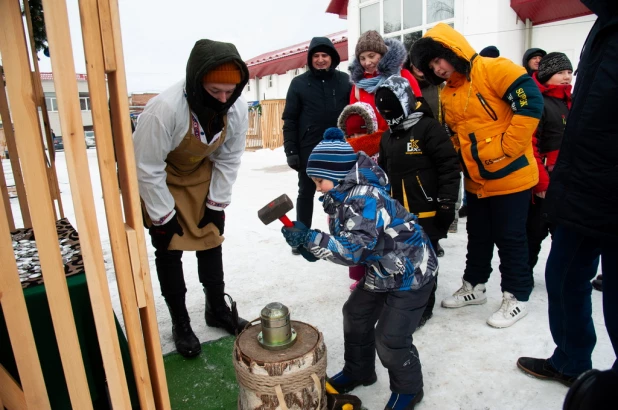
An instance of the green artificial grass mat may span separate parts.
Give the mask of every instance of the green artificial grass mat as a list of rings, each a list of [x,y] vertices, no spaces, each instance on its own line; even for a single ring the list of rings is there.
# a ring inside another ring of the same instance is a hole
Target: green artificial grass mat
[[[175,351],[164,356],[164,364],[167,377],[168,387],[172,410],[233,410],[237,408],[238,387],[234,370],[232,353],[235,337],[229,336],[213,341],[202,343],[202,353],[194,358],[186,359]]]

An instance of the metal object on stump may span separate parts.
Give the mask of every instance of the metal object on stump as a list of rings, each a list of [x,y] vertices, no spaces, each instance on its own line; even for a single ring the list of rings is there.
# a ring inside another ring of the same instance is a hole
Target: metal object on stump
[[[327,410],[325,386],[327,355],[322,333],[309,324],[290,320],[289,309],[280,303],[270,303],[261,311],[260,320],[262,325],[249,327],[239,334],[235,342],[233,355],[236,374],[239,385],[238,410]]]
[[[260,315],[262,330],[257,337],[261,346],[268,350],[282,350],[292,346],[296,341],[297,333],[291,326],[289,309],[284,305],[278,302],[273,302],[263,308]]]

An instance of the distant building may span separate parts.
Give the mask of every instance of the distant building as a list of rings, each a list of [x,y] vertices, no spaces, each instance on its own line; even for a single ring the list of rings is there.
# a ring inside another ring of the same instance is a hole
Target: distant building
[[[48,72],[44,73],[40,73],[41,81],[49,117],[50,126],[56,136],[62,136],[62,132],[58,110],[58,106],[53,79],[53,73]],[[86,74],[76,74],[77,86],[78,90],[82,121],[85,131],[93,130],[93,125],[90,99]],[[43,128],[43,118],[41,113],[39,113],[41,124]]]
[[[576,67],[579,60],[580,53],[588,33],[596,18],[579,0],[331,0],[326,12],[347,19],[349,40],[348,47],[350,54],[352,54],[360,34],[368,30],[376,30],[386,37],[397,37],[403,42],[407,49],[429,29],[438,23],[443,22],[450,25],[463,34],[477,52],[489,45],[495,45],[500,51],[501,56],[506,57],[520,65],[526,49],[533,47],[542,48],[548,52],[557,51],[565,53]]]
[[[245,61],[249,69],[250,79],[242,94],[249,102],[274,99],[285,99],[290,84],[293,78],[307,71],[307,56],[310,39],[305,42],[265,53]],[[347,72],[349,54],[347,32],[342,31],[337,33],[324,36],[331,39],[339,54],[341,61],[338,70]]]

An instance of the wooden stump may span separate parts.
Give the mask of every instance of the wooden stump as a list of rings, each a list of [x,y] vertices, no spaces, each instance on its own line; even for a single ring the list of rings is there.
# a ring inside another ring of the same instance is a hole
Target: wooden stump
[[[234,352],[234,364],[239,385],[238,410],[325,410],[327,405],[325,393],[326,351],[322,333],[312,326],[302,322],[290,321],[297,334],[296,343],[288,349],[277,351],[266,350],[258,342],[257,338],[262,326],[253,326],[243,331],[236,339]]]

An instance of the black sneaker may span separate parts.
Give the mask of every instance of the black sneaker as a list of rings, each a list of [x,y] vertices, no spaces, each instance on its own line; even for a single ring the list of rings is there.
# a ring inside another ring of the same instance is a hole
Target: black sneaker
[[[570,387],[578,376],[569,376],[559,372],[551,365],[547,359],[542,359],[526,357],[520,357],[517,362],[517,366],[526,373],[535,377],[548,380],[557,381],[568,387]]]
[[[340,394],[348,393],[358,386],[368,386],[374,384],[377,380],[377,376],[374,371],[368,379],[360,380],[351,378],[347,376],[341,371],[331,378],[327,378],[327,380],[332,387]]]

